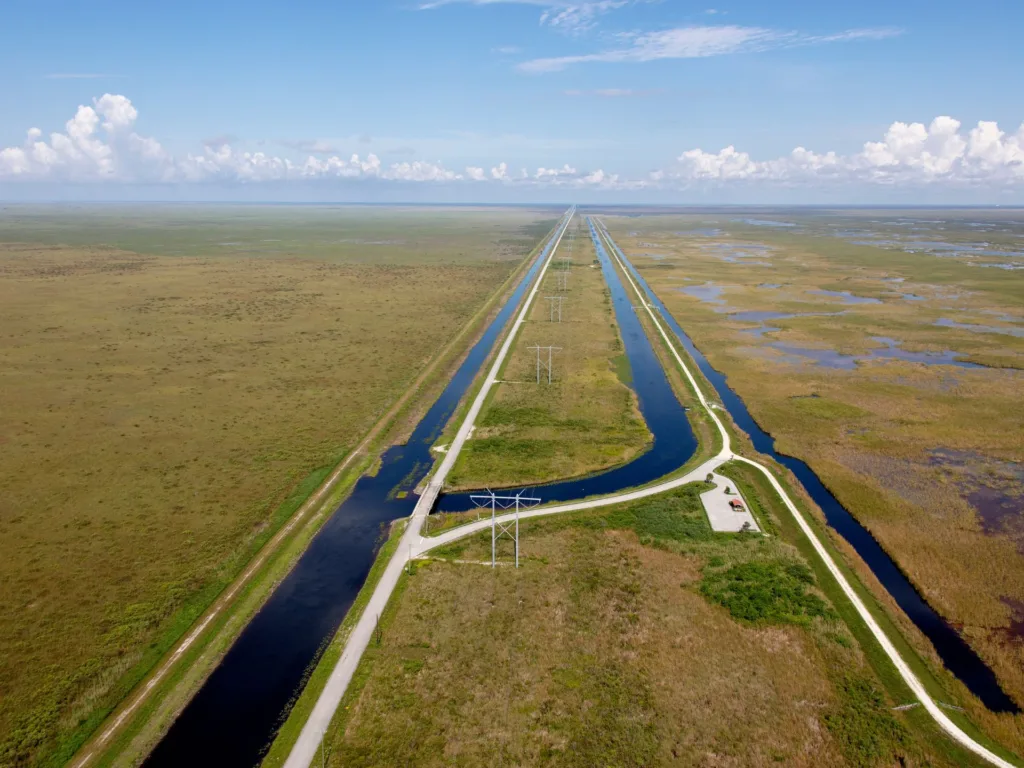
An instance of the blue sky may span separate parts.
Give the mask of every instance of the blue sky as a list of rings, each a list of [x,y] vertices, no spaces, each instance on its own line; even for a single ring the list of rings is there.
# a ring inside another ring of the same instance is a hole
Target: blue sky
[[[827,3],[802,0],[721,2],[598,0],[346,2],[94,2],[7,0],[0,32],[0,78],[4,107],[0,120],[0,198],[77,197],[544,200],[788,202],[813,201],[1024,202],[1024,89],[1018,75],[1024,68],[1024,3],[1007,0]]]

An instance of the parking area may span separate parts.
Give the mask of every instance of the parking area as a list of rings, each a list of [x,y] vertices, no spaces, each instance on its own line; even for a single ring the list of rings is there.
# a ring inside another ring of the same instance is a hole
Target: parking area
[[[715,488],[700,495],[701,500],[712,528],[718,532],[738,532],[744,530],[761,532],[747,504],[736,488],[734,482],[718,474],[712,474],[712,481],[716,484]]]

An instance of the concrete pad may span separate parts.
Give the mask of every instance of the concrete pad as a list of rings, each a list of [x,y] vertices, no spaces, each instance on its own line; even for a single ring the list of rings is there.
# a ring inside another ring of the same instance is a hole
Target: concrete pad
[[[712,528],[717,532],[738,532],[744,529],[744,523],[748,524],[747,530],[761,532],[746,502],[739,493],[733,481],[720,475],[712,473],[712,479],[716,486],[713,490],[707,491],[699,495]],[[737,500],[743,504],[743,511],[734,510],[728,503],[733,500]],[[724,493],[727,486],[732,488],[732,494]]]

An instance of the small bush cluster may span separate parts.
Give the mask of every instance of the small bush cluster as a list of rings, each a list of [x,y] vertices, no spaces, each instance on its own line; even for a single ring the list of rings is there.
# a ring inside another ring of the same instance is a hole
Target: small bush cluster
[[[840,702],[824,718],[826,726],[851,764],[860,766],[905,764],[905,753],[909,744],[908,735],[903,725],[894,718],[881,691],[869,680],[861,676],[847,675],[840,680],[836,687]]]
[[[734,618],[751,623],[766,624],[789,624],[806,625],[814,617],[833,617],[833,612],[821,597],[808,591],[814,583],[813,575],[805,564],[786,560],[742,562],[721,572],[706,568],[700,590],[705,597],[726,607]]]
[[[694,485],[682,488],[671,494],[656,496],[636,503],[618,506],[604,516],[580,519],[580,524],[590,527],[604,527],[620,530],[634,530],[642,543],[696,541],[710,540],[713,533],[700,507],[699,494],[703,487]]]

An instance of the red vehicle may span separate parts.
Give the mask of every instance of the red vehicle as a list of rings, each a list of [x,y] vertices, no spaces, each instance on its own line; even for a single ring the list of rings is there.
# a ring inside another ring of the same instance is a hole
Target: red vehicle
[[[742,502],[736,499],[729,500],[729,505],[734,511],[741,512],[745,511],[745,509]]]

